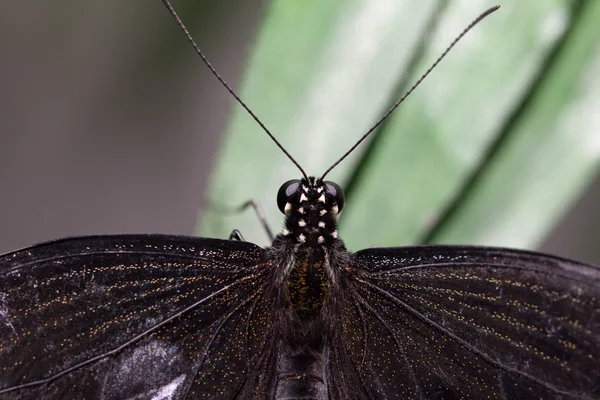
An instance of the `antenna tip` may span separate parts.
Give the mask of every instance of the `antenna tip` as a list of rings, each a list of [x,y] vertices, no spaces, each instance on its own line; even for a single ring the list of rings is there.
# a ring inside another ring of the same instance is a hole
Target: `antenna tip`
[[[475,25],[483,19],[492,13],[496,11],[500,8],[500,5],[496,5],[491,7],[485,11],[477,18],[475,20],[472,24],[471,27],[474,25]]]

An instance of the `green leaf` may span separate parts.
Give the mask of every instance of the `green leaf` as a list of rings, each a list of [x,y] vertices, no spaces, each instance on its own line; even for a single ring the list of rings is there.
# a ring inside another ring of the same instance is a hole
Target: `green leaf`
[[[436,11],[437,1],[376,1],[342,0],[325,2],[313,1],[276,1],[272,3],[258,36],[254,50],[248,65],[240,95],[309,174],[321,174],[357,140],[379,116],[411,60],[422,36]],[[299,172],[241,107],[235,107],[212,180],[209,203],[220,205],[202,215],[199,233],[204,236],[227,237],[233,228],[239,228],[248,240],[263,244],[269,243],[254,214],[250,211],[233,216],[222,213],[222,205],[238,206],[251,198],[258,200],[263,206],[270,224],[277,229],[283,218],[275,205],[275,194],[283,182],[300,176]],[[360,151],[329,177],[343,183],[352,172],[352,166],[360,155]]]
[[[357,182],[357,196],[348,200],[348,217],[343,221],[340,233],[350,247],[405,245],[425,241],[449,206],[469,182],[470,178],[478,169],[506,124],[531,89],[546,60],[569,24],[569,1],[532,0],[527,2],[515,1],[503,1],[500,9],[470,31],[449,55],[391,118],[370,162],[366,165]],[[443,50],[447,44],[480,9],[491,4],[453,2],[441,19],[412,81],[416,79]],[[369,239],[367,244],[356,232]],[[476,237],[471,237],[469,242],[476,243]]]
[[[599,141],[590,112],[599,94],[590,71],[598,70],[597,3],[584,1],[582,13],[571,13],[575,2],[568,0],[502,1],[501,9],[474,28],[378,131],[376,139],[363,145],[327,177],[350,189],[339,233],[351,249],[408,244],[426,241],[532,247],[540,241],[597,170]],[[240,95],[310,175],[319,175],[344,153],[423,72],[459,32],[493,2],[341,1],[273,2],[262,26],[245,73]],[[240,229],[248,241],[269,244],[256,217],[250,210],[236,215],[223,213],[224,206],[238,206],[251,198],[258,200],[275,231],[283,219],[274,202],[280,184],[301,175],[243,109],[235,106],[212,181],[208,203],[215,205],[202,216],[199,233],[204,236],[227,237],[233,228]]]
[[[547,73],[534,91],[532,98],[512,126],[508,136],[455,210],[433,238],[434,242],[468,242],[520,247],[533,247],[539,244],[554,223],[587,186],[597,173],[600,160],[600,81],[598,77],[600,66],[600,2],[593,1],[586,4],[581,14]]]

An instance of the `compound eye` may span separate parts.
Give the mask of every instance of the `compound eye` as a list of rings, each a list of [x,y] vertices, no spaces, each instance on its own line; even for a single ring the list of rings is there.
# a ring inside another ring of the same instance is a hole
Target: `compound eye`
[[[339,185],[335,183],[327,180],[324,184],[327,192],[334,197],[337,207],[337,214],[341,213],[344,206],[344,195],[343,191]]]
[[[298,191],[300,187],[301,181],[299,180],[289,180],[282,185],[278,191],[277,196],[277,205],[281,212],[285,214],[289,213],[289,209],[286,213],[286,204],[291,203],[292,198]]]

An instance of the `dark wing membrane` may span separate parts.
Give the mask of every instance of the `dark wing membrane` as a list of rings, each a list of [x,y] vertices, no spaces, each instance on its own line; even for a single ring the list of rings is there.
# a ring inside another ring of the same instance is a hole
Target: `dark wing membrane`
[[[357,253],[342,308],[339,341],[345,343],[346,354],[337,354],[338,358],[349,357],[351,361],[345,368],[347,376],[356,375],[354,385],[367,392],[370,398],[497,398],[501,399],[532,398],[600,398],[600,272],[598,268],[542,254],[505,249],[445,246],[418,247],[363,250]]]
[[[48,243],[0,256],[0,399],[47,399],[80,398],[93,399],[154,398],[169,399],[194,398],[201,395],[230,397],[261,388],[260,368],[268,368],[270,360],[264,358],[272,352],[268,344],[270,301],[264,297],[264,283],[268,273],[264,251],[257,246],[242,242],[185,237],[148,235],[117,235],[67,239]]]

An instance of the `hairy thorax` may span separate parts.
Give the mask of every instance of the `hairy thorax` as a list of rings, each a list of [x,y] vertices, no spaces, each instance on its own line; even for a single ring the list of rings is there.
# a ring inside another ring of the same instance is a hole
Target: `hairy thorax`
[[[288,278],[287,285],[289,300],[299,317],[303,318],[314,318],[318,316],[323,306],[329,285],[325,268],[325,256],[324,251],[321,247],[311,248],[304,247],[295,251],[295,259],[293,267]]]

